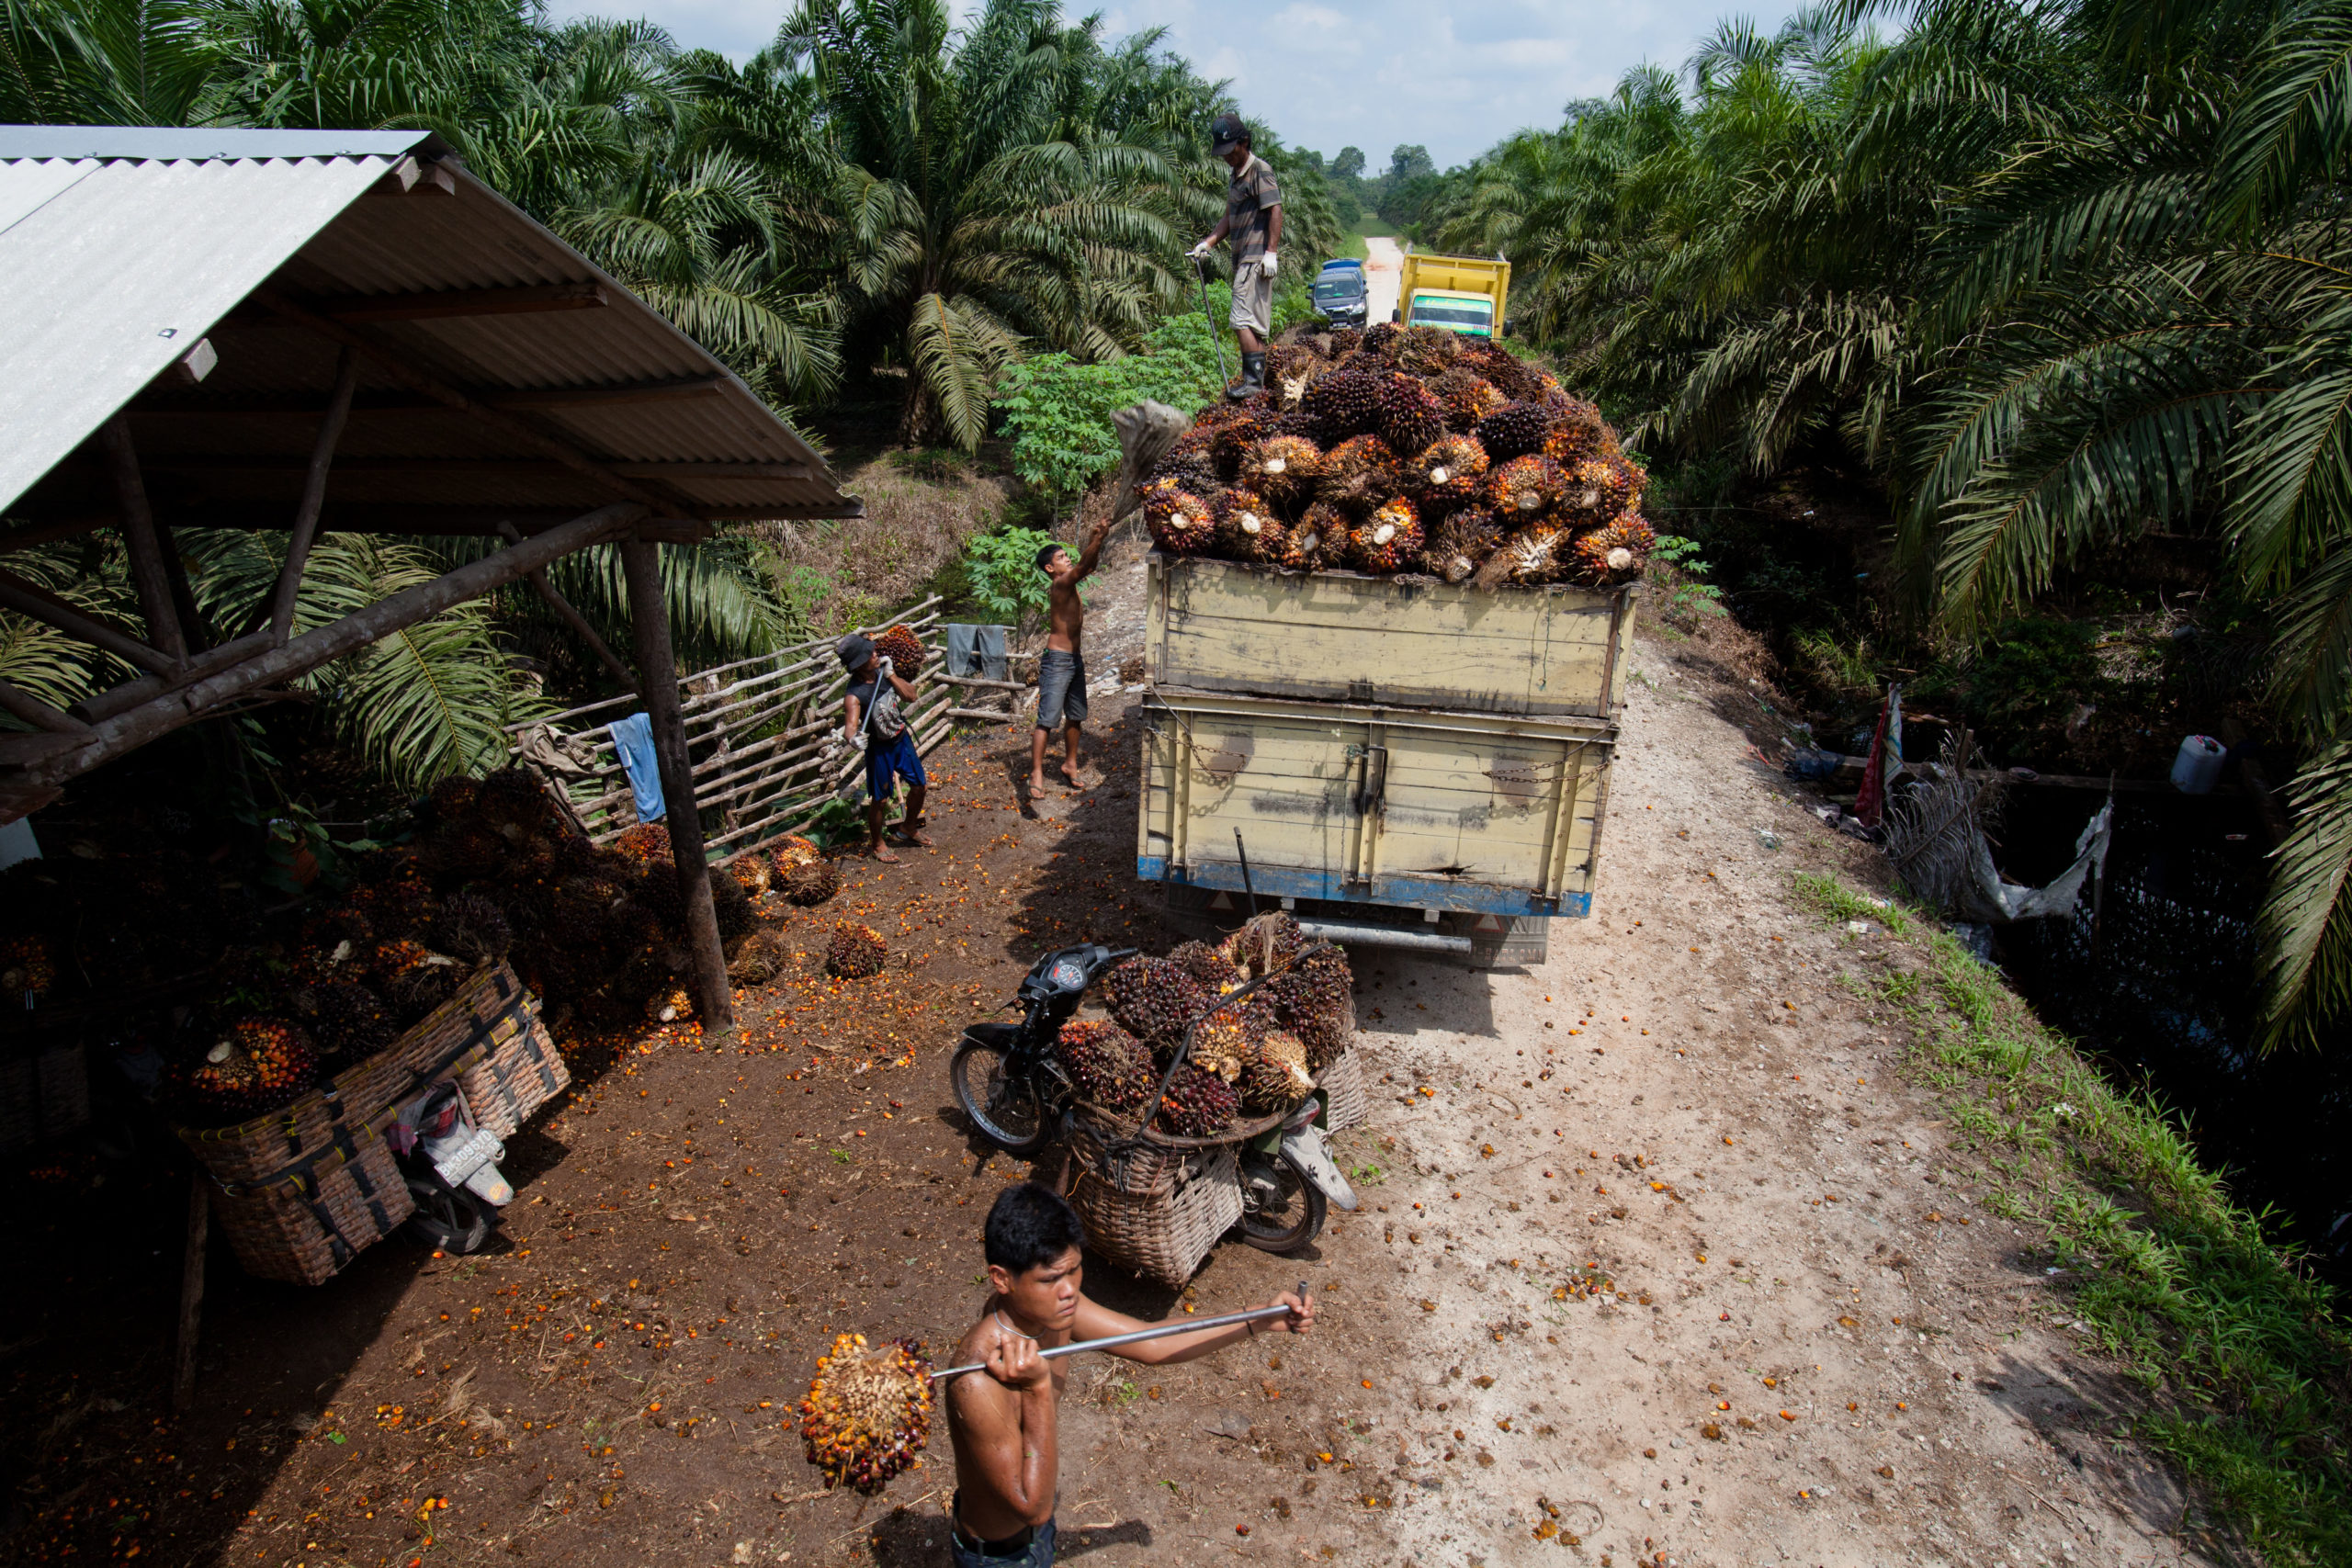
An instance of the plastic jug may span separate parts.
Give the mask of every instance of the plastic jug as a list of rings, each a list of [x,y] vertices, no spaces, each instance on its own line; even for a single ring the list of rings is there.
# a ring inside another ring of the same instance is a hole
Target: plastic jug
[[[2170,773],[2171,782],[2182,794],[2200,795],[2211,793],[2218,784],[2227,750],[2219,741],[2209,736],[2192,735],[2182,740]]]

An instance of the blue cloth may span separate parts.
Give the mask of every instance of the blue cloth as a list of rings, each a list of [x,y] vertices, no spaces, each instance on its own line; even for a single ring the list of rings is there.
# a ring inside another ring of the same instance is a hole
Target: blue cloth
[[[887,801],[896,798],[896,780],[903,779],[913,788],[923,788],[928,781],[910,729],[903,729],[887,741],[877,737],[870,737],[866,759],[866,774],[869,795],[873,801]]]
[[[638,819],[642,822],[659,821],[667,814],[648,715],[639,712],[611,723],[608,729],[630,785]]]

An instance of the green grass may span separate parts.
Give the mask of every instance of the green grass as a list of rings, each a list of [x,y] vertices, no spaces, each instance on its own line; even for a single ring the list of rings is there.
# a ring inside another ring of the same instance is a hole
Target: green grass
[[[1867,983],[1871,999],[1909,1028],[1915,1068],[1939,1092],[1956,1130],[1986,1160],[1997,1186],[1986,1206],[2040,1232],[2066,1275],[2069,1310],[2148,1394],[2137,1431],[2183,1467],[2223,1540],[2205,1542],[2230,1558],[2285,1565],[2352,1563],[2352,1348],[2334,1292],[2265,1234],[2265,1217],[2235,1205],[2219,1175],[2204,1168],[2180,1123],[2144,1097],[2118,1090],[1945,931],[1859,895],[1828,877],[1799,874],[1796,890],[1830,923],[1867,918],[1890,928],[1910,959]]]

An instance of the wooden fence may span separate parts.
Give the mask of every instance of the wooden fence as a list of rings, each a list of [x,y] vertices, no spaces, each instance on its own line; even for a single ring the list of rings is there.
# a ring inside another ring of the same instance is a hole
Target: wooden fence
[[[841,733],[847,679],[829,637],[680,678],[680,690],[699,809],[722,813],[707,840],[712,862],[720,863],[808,827],[840,786],[863,766],[863,754],[854,750],[827,755],[828,745]],[[530,764],[529,732],[545,728],[571,768],[539,770],[560,784],[592,839],[606,843],[637,821],[630,788],[611,737],[610,725],[641,707],[638,695],[628,694],[507,728],[510,755]],[[919,674],[923,688],[906,714],[920,752],[930,752],[962,717],[1005,722],[1012,715],[955,707],[951,687],[997,682],[951,682],[944,677],[944,646],[935,646],[939,600],[934,597],[865,632],[869,635],[903,624],[923,639],[930,652]]]

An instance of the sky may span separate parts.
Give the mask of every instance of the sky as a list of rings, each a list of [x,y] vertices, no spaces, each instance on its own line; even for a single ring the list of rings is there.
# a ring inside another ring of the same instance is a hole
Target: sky
[[[1167,45],[1211,80],[1227,79],[1246,118],[1264,120],[1290,145],[1333,154],[1351,143],[1365,152],[1370,174],[1385,169],[1398,144],[1423,144],[1440,169],[1464,162],[1520,128],[1556,126],[1569,100],[1607,95],[1623,72],[1646,61],[1678,69],[1721,17],[1742,11],[1769,32],[1795,7],[1780,0],[1475,0],[1461,6],[1421,0],[1068,0],[1066,14],[1075,18],[1098,8],[1114,39],[1157,25],[1169,28]],[[767,43],[788,6],[784,0],[554,0],[558,16],[640,14],[669,29],[681,43],[743,57]],[[955,0],[967,13],[978,0]]]

